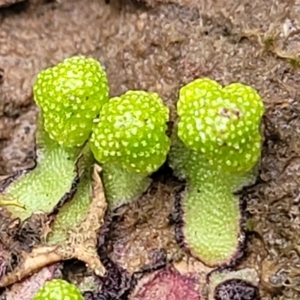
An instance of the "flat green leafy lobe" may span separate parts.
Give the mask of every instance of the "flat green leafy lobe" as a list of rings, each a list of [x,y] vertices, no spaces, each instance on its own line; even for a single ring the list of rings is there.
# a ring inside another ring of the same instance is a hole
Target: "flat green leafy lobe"
[[[241,234],[240,224],[241,218],[239,206],[239,202],[236,196],[233,196],[223,182],[216,177],[211,176],[209,183],[200,187],[190,187],[183,202],[183,220],[185,224],[183,228],[184,239],[193,256],[199,259],[208,266],[216,266],[225,264],[231,261],[239,249],[239,238]]]
[[[50,138],[48,134],[42,128],[42,123],[41,118],[37,134],[37,158],[36,167],[25,174],[18,178],[9,185],[0,196],[0,199],[17,201],[25,207],[9,206],[6,208],[11,212],[14,217],[18,217],[23,220],[31,216],[32,213],[39,211],[50,212],[64,195],[70,190],[73,181],[76,175],[75,165],[78,153],[75,149],[66,149],[61,146]]]
[[[38,291],[34,296],[33,300],[84,300],[84,298],[77,287],[75,285],[71,284],[64,280],[58,279],[53,279],[53,280],[46,282]]]
[[[156,93],[149,93],[142,91],[130,91],[118,97],[113,98],[102,107],[99,123],[94,127],[90,142],[91,148],[97,160],[102,163],[111,163],[116,162],[120,163],[129,170],[136,173],[149,174],[157,170],[165,160],[169,149],[170,144],[169,139],[166,134],[167,127],[166,123],[169,117],[169,111],[162,101]]]
[[[116,208],[124,204],[131,202],[135,200],[149,187],[151,182],[150,178],[141,173],[137,173],[129,171],[121,165],[117,163],[109,163],[104,165],[103,166],[103,171],[102,176],[104,184],[106,198],[110,209]]]
[[[260,156],[261,147],[260,122],[262,116],[264,112],[264,107],[261,98],[253,88],[239,83],[234,83],[222,88],[223,87],[211,79],[203,78],[194,81],[181,88],[177,109],[180,120],[178,124],[178,135],[187,147],[200,153],[210,164],[226,171],[235,172],[245,172],[250,170],[257,161]]]
[[[80,179],[75,192],[72,199],[63,205],[59,210],[59,211],[51,225],[51,232],[47,236],[47,244],[56,244],[63,241],[67,238],[70,231],[77,226],[82,223],[82,222],[86,216],[89,207],[91,203],[92,196],[92,187],[93,179],[92,179],[94,159],[90,149],[86,146],[81,152],[81,154],[76,163],[77,164],[78,174],[80,174]]]
[[[59,143],[69,147],[80,146],[87,140],[91,132],[94,120],[100,112],[102,105],[108,101],[108,97],[109,89],[106,75],[99,62],[91,58],[87,58],[82,56],[77,56],[66,59],[55,66],[42,71],[38,74],[36,82],[33,89],[34,95],[34,99],[43,112],[45,130],[49,133],[50,137]]]

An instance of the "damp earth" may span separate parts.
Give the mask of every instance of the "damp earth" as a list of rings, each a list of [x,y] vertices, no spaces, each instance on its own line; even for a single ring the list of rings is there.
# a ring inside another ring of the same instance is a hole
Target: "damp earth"
[[[300,1],[254,0],[229,1],[217,0],[88,0],[84,1],[59,0],[55,1],[37,0],[0,0],[0,177],[34,166],[35,134],[38,110],[32,98],[32,86],[38,71],[55,64],[68,57],[79,54],[93,57],[101,62],[107,73],[112,96],[120,95],[130,89],[140,89],[157,92],[170,108],[172,121],[175,121],[175,105],[180,87],[198,77],[209,77],[224,85],[234,82],[240,82],[253,86],[262,97],[266,108],[263,124],[264,140],[260,172],[256,183],[243,191],[241,196],[247,204],[247,251],[238,268],[253,267],[260,273],[260,299],[267,300],[300,299],[300,293],[300,211],[299,207],[300,199],[300,128],[299,59]],[[143,198],[117,212],[113,218],[112,235],[109,241],[103,241],[108,255],[106,264],[109,272],[110,259],[117,263],[122,269],[117,271],[125,278],[141,270],[155,268],[162,259],[178,259],[184,255],[175,243],[173,230],[170,220],[174,197],[181,184],[167,174],[171,173],[166,167],[154,176],[155,183]],[[77,280],[83,267],[74,263],[71,267],[53,266],[38,276],[34,283],[48,277],[54,272],[61,272],[71,280]],[[13,299],[11,295],[6,299]]]

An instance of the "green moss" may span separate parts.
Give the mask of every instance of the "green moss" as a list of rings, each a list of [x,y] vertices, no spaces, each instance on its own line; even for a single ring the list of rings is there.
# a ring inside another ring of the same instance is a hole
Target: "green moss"
[[[271,36],[269,36],[265,38],[264,42],[267,49],[273,48],[275,45],[275,38]]]
[[[300,63],[298,59],[294,58],[296,59],[291,58],[290,60],[289,58],[289,62],[293,68],[298,68]]]

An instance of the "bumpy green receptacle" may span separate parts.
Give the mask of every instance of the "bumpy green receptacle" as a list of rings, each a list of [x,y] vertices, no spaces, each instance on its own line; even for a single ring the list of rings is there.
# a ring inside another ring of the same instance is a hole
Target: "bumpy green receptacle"
[[[215,266],[226,264],[232,261],[242,240],[240,225],[241,221],[241,213],[239,207],[239,199],[233,194],[236,190],[253,181],[257,163],[260,157],[261,145],[260,123],[264,110],[262,100],[254,89],[248,86],[237,83],[232,84],[223,88],[215,81],[206,78],[196,80],[188,84],[181,89],[177,107],[179,120],[172,138],[172,145],[170,153],[170,162],[177,175],[188,180],[187,192],[182,202],[182,218],[184,225],[182,231],[185,244],[193,255],[208,265]]]
[[[223,88],[214,81],[207,79],[198,79],[188,84],[181,89],[177,109],[180,120],[178,124],[178,135],[187,147],[196,151],[212,166],[225,172],[236,173],[243,173],[248,171],[256,164],[257,160],[260,156],[261,148],[260,121],[264,111],[263,104],[260,97],[253,88],[238,83],[234,83]]]
[[[75,285],[71,284],[64,280],[58,279],[53,279],[53,280],[46,282],[38,291],[34,296],[33,300],[84,300],[84,298],[77,287]]]
[[[113,98],[103,106],[98,123],[93,130],[90,142],[90,146],[95,157],[103,166],[103,176],[106,193],[109,204],[113,207],[125,202],[129,201],[136,197],[149,186],[149,182],[148,175],[155,171],[164,163],[169,149],[170,143],[169,139],[166,134],[167,127],[166,123],[169,118],[169,111],[162,101],[156,93],[149,93],[142,91],[129,91],[119,97]]]
[[[34,99],[43,112],[45,119],[45,128],[52,139],[67,147],[81,146],[89,137],[94,123],[93,122],[100,112],[101,108],[108,100],[109,89],[106,74],[99,62],[94,59],[81,56],[77,56],[66,59],[55,66],[42,71],[38,74],[36,82],[34,86]]]

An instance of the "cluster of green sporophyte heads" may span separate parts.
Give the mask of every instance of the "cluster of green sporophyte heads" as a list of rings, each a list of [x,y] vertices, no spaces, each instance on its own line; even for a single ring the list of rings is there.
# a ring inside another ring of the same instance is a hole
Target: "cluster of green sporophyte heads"
[[[189,253],[206,265],[212,267],[227,265],[233,260],[243,240],[241,225],[241,214],[239,200],[233,193],[255,179],[255,170],[261,154],[261,140],[260,125],[264,109],[263,103],[259,95],[252,87],[239,83],[234,83],[224,87],[209,78],[197,79],[187,84],[180,89],[177,105],[178,119],[174,126],[171,138],[166,134],[169,117],[169,110],[157,93],[133,90],[117,97],[110,98],[107,76],[100,63],[94,59],[81,56],[75,56],[39,73],[34,88],[34,98],[41,111],[42,127],[52,140],[65,148],[89,147],[96,161],[101,165],[103,172],[103,182],[108,203],[111,209],[134,200],[147,189],[150,183],[148,176],[157,170],[167,160],[177,176],[186,181],[186,189],[179,203],[181,221],[176,225],[181,237],[180,242]],[[61,299],[46,296],[50,283],[38,292],[34,299]],[[83,299],[79,292],[74,290],[69,299]],[[50,288],[65,285],[58,281]]]

